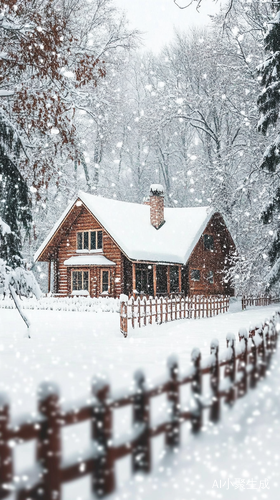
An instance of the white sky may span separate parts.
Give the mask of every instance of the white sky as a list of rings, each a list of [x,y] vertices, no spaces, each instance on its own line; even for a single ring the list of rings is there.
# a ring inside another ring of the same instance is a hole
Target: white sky
[[[203,0],[199,13],[196,11],[195,4],[183,10],[179,9],[172,0],[114,0],[115,5],[125,11],[131,27],[139,29],[141,32],[145,32],[142,36],[143,42],[146,48],[156,51],[160,50],[164,44],[169,42],[172,38],[173,34],[173,28],[176,27],[182,30],[187,30],[189,26],[205,25],[209,20],[208,14],[214,14],[218,9],[218,4],[211,0]],[[187,5],[190,0],[177,0],[177,3],[182,6]]]

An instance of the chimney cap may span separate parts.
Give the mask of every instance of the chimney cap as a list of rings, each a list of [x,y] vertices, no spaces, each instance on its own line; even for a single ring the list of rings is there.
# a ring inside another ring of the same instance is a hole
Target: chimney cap
[[[158,196],[163,196],[164,192],[164,189],[162,185],[160,184],[152,184],[150,187],[150,195],[153,196],[153,195]]]

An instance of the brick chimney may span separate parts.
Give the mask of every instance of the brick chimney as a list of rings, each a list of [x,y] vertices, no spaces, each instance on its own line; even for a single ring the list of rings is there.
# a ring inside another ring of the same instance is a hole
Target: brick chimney
[[[164,223],[164,193],[163,186],[159,184],[152,184],[150,187],[150,220],[152,225],[158,230]]]

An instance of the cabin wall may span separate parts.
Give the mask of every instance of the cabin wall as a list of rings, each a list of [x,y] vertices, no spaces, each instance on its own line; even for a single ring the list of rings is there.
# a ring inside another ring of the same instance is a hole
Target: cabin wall
[[[57,285],[57,291],[60,295],[65,296],[70,295],[72,290],[71,285],[71,271],[76,270],[89,271],[89,292],[92,297],[99,297],[101,289],[101,269],[110,270],[110,292],[109,296],[113,297],[118,296],[122,293],[122,254],[120,250],[112,239],[87,209],[85,207],[74,222],[69,230],[68,228],[56,249]],[[73,256],[86,255],[77,251],[77,231],[103,230],[103,249],[102,254],[110,260],[116,263],[116,266],[111,267],[91,266],[76,267],[70,268],[64,265],[64,261]]]
[[[222,218],[216,213],[211,219],[194,249],[188,262],[188,272],[189,294],[200,294],[209,295],[211,294],[234,295],[234,291],[229,283],[225,283],[224,278],[225,270],[229,269],[229,257],[235,250],[235,245],[226,227]],[[209,235],[213,236],[214,244],[213,250],[207,250],[204,245],[203,235]],[[192,270],[200,270],[200,280],[196,281],[192,279]],[[208,272],[213,271],[213,283],[210,283]]]

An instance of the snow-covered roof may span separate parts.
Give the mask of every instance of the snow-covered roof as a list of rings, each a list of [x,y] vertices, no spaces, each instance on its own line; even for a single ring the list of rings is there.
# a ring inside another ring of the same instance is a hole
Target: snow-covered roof
[[[111,261],[104,256],[105,255],[97,254],[93,255],[89,254],[86,255],[76,256],[71,257],[68,259],[64,261],[64,265],[73,267],[74,266],[85,266],[92,265],[105,267],[108,266],[115,266],[116,264],[115,262]]]
[[[45,239],[39,247],[37,251],[35,252],[34,257],[34,261],[36,261],[40,256],[40,255],[46,246],[50,241],[57,231],[68,214],[72,208],[75,204],[75,203],[77,199],[76,197],[75,200],[73,200],[69,203],[67,207],[54,225],[53,227]]]
[[[52,238],[73,206],[82,202],[111,236],[124,253],[132,260],[154,262],[186,264],[193,250],[214,212],[208,207],[174,208],[164,208],[164,215],[165,222],[157,231],[150,223],[150,206],[109,199],[79,191],[77,199],[70,203],[34,256],[35,261],[39,258],[41,253]]]

